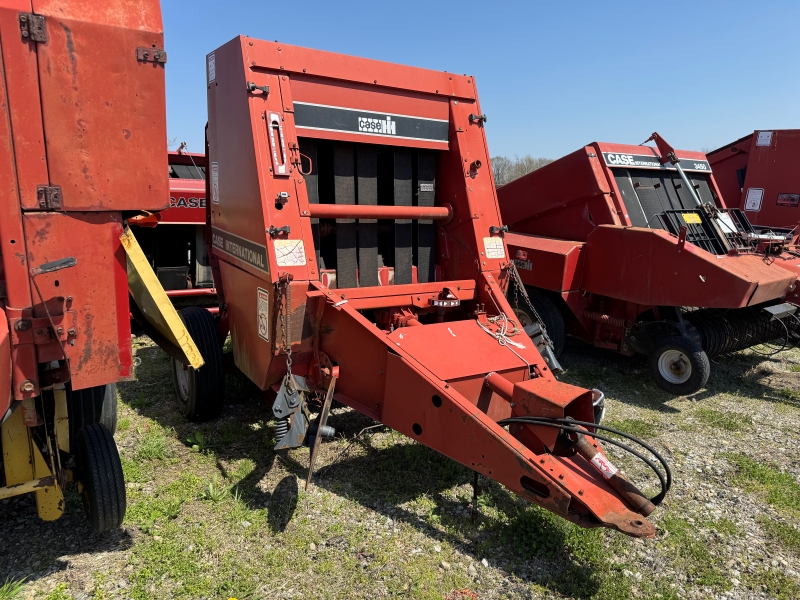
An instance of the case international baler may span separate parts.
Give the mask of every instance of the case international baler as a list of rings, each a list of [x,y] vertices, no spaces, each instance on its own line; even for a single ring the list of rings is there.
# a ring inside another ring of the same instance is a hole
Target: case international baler
[[[0,499],[34,492],[40,517],[52,521],[64,512],[63,489],[68,481],[76,481],[92,526],[97,532],[120,525],[127,506],[122,468],[112,435],[116,425],[116,382],[130,376],[132,367],[129,309],[129,285],[145,312],[163,333],[164,342],[180,359],[201,367],[202,361],[124,223],[126,215],[165,207],[168,190],[164,159],[166,150],[163,35],[158,1],[111,2],[3,0],[0,4],[0,182],[0,387],[0,445],[2,449]]]
[[[512,232],[505,237],[531,302],[514,301],[516,310],[525,324],[538,312],[559,351],[567,333],[596,346],[629,355],[647,354],[653,378],[660,387],[674,394],[691,394],[707,383],[711,358],[780,339],[779,348],[796,343],[800,324],[796,314],[797,261],[786,236],[755,230],[741,209],[727,209],[704,154],[673,149],[657,134],[652,135],[657,147],[593,143],[497,190],[503,218]]]
[[[653,536],[653,526],[646,518],[669,488],[669,471],[657,467],[663,491],[649,501],[608,462],[599,441],[608,437],[594,431],[594,392],[558,382],[534,343],[519,326],[504,295],[510,272],[474,78],[413,68],[241,37],[237,37],[207,56],[208,112],[208,211],[212,269],[220,301],[220,335],[197,340],[207,365],[198,370],[174,362],[176,386],[183,405],[212,413],[217,399],[206,394],[202,381],[229,330],[236,366],[273,399],[277,450],[311,444],[310,479],[317,443],[330,432],[325,421],[333,398],[500,483],[518,495],[582,526],[605,526],[635,536]]]

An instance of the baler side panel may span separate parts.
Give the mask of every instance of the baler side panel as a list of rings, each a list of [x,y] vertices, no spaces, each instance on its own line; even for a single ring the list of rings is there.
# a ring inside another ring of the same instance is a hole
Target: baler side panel
[[[62,187],[63,210],[155,210],[167,207],[168,176],[163,159],[167,151],[166,142],[164,64],[157,62],[137,60],[137,48],[142,47],[151,52],[163,49],[163,31],[158,0],[96,2],[91,0],[67,2],[59,0],[36,0],[33,4],[34,12],[45,17],[49,41],[37,44],[41,102],[50,184]]]
[[[584,243],[513,233],[505,235],[511,257],[515,263],[524,284],[560,293],[581,289],[584,260]]]
[[[24,42],[20,36],[19,12],[31,13],[32,9],[31,0],[9,0],[0,9],[0,43],[2,43],[8,99],[13,137],[13,145],[19,189],[20,203],[23,208],[30,209],[38,208],[37,185],[47,185],[49,180],[46,159],[39,91],[39,79],[37,71],[37,43],[32,41]]]
[[[750,188],[763,188],[764,192],[760,211],[747,211],[746,215],[755,225],[792,228],[800,222],[800,170],[797,165],[800,161],[800,130],[774,130],[770,146],[757,146],[757,135],[754,134],[749,156],[742,200],[742,208],[745,208],[746,196]]]

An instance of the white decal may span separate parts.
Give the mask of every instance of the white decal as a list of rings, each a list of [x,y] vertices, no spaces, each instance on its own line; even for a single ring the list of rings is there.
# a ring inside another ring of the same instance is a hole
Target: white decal
[[[269,292],[261,288],[257,288],[257,313],[258,335],[266,341],[269,341],[269,329],[270,325],[269,316]]]
[[[207,57],[207,65],[208,83],[211,83],[215,81],[215,53],[211,52]]]
[[[631,155],[625,154],[616,154],[609,153],[607,156],[607,160],[609,164],[619,166],[627,166],[636,164],[635,158]]]
[[[212,162],[210,172],[211,170],[211,182],[212,202],[219,205],[219,184],[218,180],[219,170],[219,166],[217,162]]]
[[[396,122],[391,120],[391,116],[387,116],[385,120],[378,119],[367,117],[358,117],[358,123],[359,131],[370,133],[390,135],[396,135]]]
[[[771,145],[773,133],[772,131],[759,131],[757,137],[757,146],[760,147],[764,147],[764,146],[768,147]]]
[[[591,462],[595,467],[602,474],[605,479],[610,479],[618,470],[604,455],[597,453],[591,460]]]
[[[273,241],[276,254],[277,265],[282,267],[295,266],[301,266],[306,264],[306,259],[305,255],[304,244],[302,240],[287,240],[277,239]]]
[[[747,192],[745,206],[745,210],[756,212],[760,211],[764,194],[764,188],[749,188]]]
[[[486,258],[493,259],[505,259],[505,251],[502,238],[496,237],[485,237],[483,239]]]

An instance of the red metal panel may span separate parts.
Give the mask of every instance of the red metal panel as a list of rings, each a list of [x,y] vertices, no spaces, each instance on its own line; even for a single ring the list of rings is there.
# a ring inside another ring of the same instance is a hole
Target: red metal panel
[[[205,225],[206,213],[205,181],[173,178],[169,178],[169,204],[170,208],[159,213],[160,224],[190,224]]]
[[[14,135],[14,147],[21,206],[30,209],[38,208],[37,185],[47,185],[49,180],[45,152],[37,67],[36,43],[31,41],[23,41],[20,32],[19,12],[32,12],[31,0],[6,0],[0,8],[0,42],[2,46],[11,122]]]
[[[8,409],[13,398],[11,391],[12,379],[11,364],[11,349],[7,316],[2,301],[0,301],[0,415],[4,415]]]
[[[742,208],[743,189],[739,182],[737,175],[737,170],[746,168],[749,160],[753,133],[706,155],[711,165],[721,196],[728,207],[737,208]],[[752,220],[753,215],[747,215]]]
[[[800,130],[774,130],[769,145],[758,146],[758,131],[754,135],[751,145],[741,204],[741,208],[746,209],[746,198],[749,188],[761,188],[765,190],[760,211],[746,211],[750,221],[758,225],[791,228],[800,223],[800,160]]]
[[[688,243],[681,249],[677,237],[660,230],[600,226],[587,238],[583,290],[644,305],[671,306],[692,306],[716,308],[736,308],[753,305],[783,296],[795,280],[796,276],[776,265],[771,265],[757,255],[713,255]]]
[[[52,315],[56,306],[63,310],[74,310],[77,315],[77,334],[74,345],[66,344],[65,349],[70,362],[73,387],[78,389],[116,382],[130,367],[130,337],[127,296],[119,290],[127,290],[127,279],[123,289],[121,279],[123,259],[119,237],[122,232],[120,213],[29,213],[24,216],[28,261],[33,266],[71,256],[77,259],[77,266],[38,276],[36,280]],[[47,317],[38,295],[34,304],[34,317]]]
[[[159,1],[144,0],[134,3],[125,0],[97,1],[34,0],[33,11],[45,16],[49,42],[37,44],[42,106],[50,184],[62,186],[64,208],[68,210],[112,210],[159,209],[166,206],[168,184],[163,158],[166,154],[164,64],[137,60],[137,47],[164,49]]]
[[[514,260],[524,284],[544,289],[560,292],[564,292],[580,289],[582,279],[585,243],[514,233],[506,233],[505,239],[509,249],[510,257]],[[517,253],[521,250],[524,254],[524,259]]]

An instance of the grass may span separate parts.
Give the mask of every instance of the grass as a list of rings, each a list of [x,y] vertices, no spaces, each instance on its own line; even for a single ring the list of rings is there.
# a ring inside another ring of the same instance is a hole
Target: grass
[[[25,584],[24,580],[13,580],[8,577],[0,588],[0,600],[12,600],[19,597],[23,590]]]
[[[736,432],[740,431],[753,424],[752,418],[747,415],[730,411],[721,411],[705,408],[700,408],[693,414],[701,423],[727,431]]]
[[[789,369],[790,369],[791,372],[800,372],[800,365],[791,365]]]
[[[768,537],[777,541],[781,546],[795,553],[800,553],[800,530],[788,523],[781,522],[762,515],[756,519]]]
[[[724,457],[737,467],[737,473],[734,483],[741,485],[746,489],[756,493],[774,506],[791,510],[795,514],[800,515],[800,487],[793,476],[788,473],[783,473],[773,467],[754,460],[743,454],[725,453]]]
[[[639,438],[651,438],[657,433],[657,425],[651,422],[633,418],[618,421],[613,419],[606,419],[602,424],[619,430]]]
[[[669,534],[664,541],[665,547],[672,559],[673,564],[679,567],[694,585],[711,587],[720,590],[727,590],[731,588],[731,583],[722,571],[718,562],[714,558],[712,554],[713,545],[709,539],[704,539],[695,534],[696,525],[669,512],[661,521],[660,528]]]

